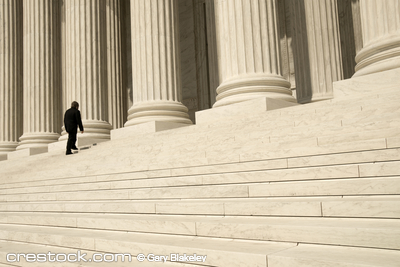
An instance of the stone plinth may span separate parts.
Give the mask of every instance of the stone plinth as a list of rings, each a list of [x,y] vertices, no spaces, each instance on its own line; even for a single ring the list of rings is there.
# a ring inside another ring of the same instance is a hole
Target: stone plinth
[[[365,76],[353,77],[353,78],[335,82],[333,85],[334,89],[334,98],[345,98],[351,96],[356,96],[362,93],[374,93],[378,94],[382,90],[393,88],[400,88],[400,69],[398,68],[392,70],[384,71],[377,73],[373,73]]]
[[[149,122],[135,125],[128,127],[123,128],[114,130],[111,131],[111,140],[121,139],[125,138],[129,138],[135,135],[141,134],[152,133],[168,130],[177,128],[182,127],[188,126],[188,124],[184,123],[179,123],[159,121],[151,121]]]
[[[48,152],[48,148],[46,147],[38,147],[34,148],[30,148],[20,149],[20,150],[8,153],[7,158],[10,160],[14,159],[18,159],[28,157],[30,156]]]
[[[196,112],[196,125],[202,125],[211,123],[219,120],[223,121],[228,119],[239,118],[242,116],[252,116],[250,115],[277,109],[298,105],[297,103],[285,101],[283,100],[263,97],[238,103],[230,105],[220,107],[207,110]]]

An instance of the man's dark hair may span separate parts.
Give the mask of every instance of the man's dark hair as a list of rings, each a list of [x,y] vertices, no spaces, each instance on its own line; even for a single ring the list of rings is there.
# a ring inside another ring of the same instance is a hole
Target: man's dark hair
[[[79,103],[75,101],[74,100],[71,104],[71,108],[73,108],[77,109],[79,107]]]

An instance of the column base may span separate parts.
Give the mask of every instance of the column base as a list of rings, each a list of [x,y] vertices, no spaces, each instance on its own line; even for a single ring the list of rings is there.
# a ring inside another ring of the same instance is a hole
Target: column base
[[[10,152],[11,152],[15,151],[18,146],[19,143],[17,142],[0,142],[0,155],[6,155]]]
[[[186,106],[179,102],[167,101],[149,101],[147,102],[140,102],[132,106],[128,112],[128,120],[125,124],[125,128],[126,127],[143,123],[155,121],[160,122],[166,122],[188,124],[192,124],[192,121],[189,119],[188,110]]]
[[[286,81],[283,77],[272,75],[274,76],[262,75],[247,75],[244,77],[238,77],[224,82],[218,87],[217,92],[218,93],[217,100],[213,107],[218,107],[228,105],[263,97],[290,102],[296,102],[296,99],[292,95],[290,88],[290,82]]]
[[[81,138],[95,139],[110,140],[110,132],[112,128],[112,127],[109,123],[104,121],[85,120],[81,123],[83,123],[84,129],[84,134],[81,136],[80,132],[78,127],[78,136]],[[62,128],[62,136],[57,140],[62,141],[69,139],[68,138],[68,134],[65,130],[64,125]]]
[[[357,64],[355,68],[355,73],[352,77],[357,77],[374,73],[376,73],[393,69],[400,68],[400,37],[393,37],[393,38],[374,43],[365,47],[357,54],[356,59]]]
[[[40,133],[25,133],[20,137],[20,141],[21,141],[17,149],[18,150],[29,148],[47,148],[48,144],[52,143],[57,141],[60,136],[60,134],[56,133],[42,133],[38,132]]]

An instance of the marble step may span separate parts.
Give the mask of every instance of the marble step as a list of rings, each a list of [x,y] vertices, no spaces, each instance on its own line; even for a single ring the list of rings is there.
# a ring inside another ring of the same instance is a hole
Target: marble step
[[[111,181],[118,181],[122,182],[127,180],[154,179],[160,178],[172,182],[174,177],[201,175],[207,175],[237,172],[260,171],[266,170],[283,169],[297,167],[310,167],[343,164],[375,162],[400,160],[400,148],[394,148],[392,149],[383,149],[368,151],[341,153],[335,153],[311,156],[298,157],[256,161],[252,162],[229,163],[225,164],[207,165],[192,167],[186,167],[154,171],[148,171],[110,174],[90,176],[82,177],[83,176],[57,179],[53,179],[56,177],[51,176],[52,179],[36,181],[20,182],[14,181],[4,184],[5,179],[1,181],[4,183],[0,185],[0,194],[11,192],[27,192],[27,190],[33,192],[49,192],[57,189],[57,185],[61,190],[63,185],[67,185],[81,187],[88,183],[96,183],[99,188],[104,188],[111,189]],[[385,140],[377,143],[386,146]],[[187,180],[181,178],[181,184]],[[18,180],[15,176],[13,180]],[[176,181],[180,182],[178,177]]]
[[[292,196],[296,197],[313,196],[354,196],[393,195],[397,196],[400,191],[400,176],[388,177],[383,178],[377,177],[373,178],[353,179],[323,180],[325,181],[306,181],[284,182],[265,184],[255,184],[249,185],[249,197],[279,197]]]
[[[327,166],[307,167],[302,167],[287,169],[286,168],[266,170],[200,175],[196,175],[180,177],[168,177],[152,179],[137,179],[121,181],[97,182],[90,182],[66,185],[50,185],[30,188],[30,187],[3,189],[0,192],[0,200],[10,202],[14,201],[41,200],[70,200],[72,196],[78,200],[89,199],[96,196],[98,192],[102,193],[100,197],[120,197],[120,199],[131,199],[142,191],[154,190],[151,192],[162,191],[173,191],[180,190],[185,191],[198,190],[208,192],[207,185],[213,185],[238,184],[237,186],[244,184],[251,186],[251,183],[264,183],[292,181],[327,180],[336,179],[383,176],[400,176],[400,161],[390,161],[388,162],[351,164]]]
[[[274,253],[296,246],[296,243],[284,242],[257,241],[217,238],[209,238],[152,234],[98,230],[65,228],[57,227],[0,225],[0,240],[5,240],[15,242],[28,242],[32,244],[36,244],[47,245],[84,250],[97,251],[112,253],[128,253],[135,256],[141,253],[146,255],[150,253],[157,255],[168,255],[175,253],[191,255],[195,254],[200,255],[207,255],[205,263],[196,263],[205,266],[230,266],[234,267],[253,266],[267,267],[267,257]]]
[[[0,203],[0,212],[44,212],[69,213],[77,212],[84,213],[151,214],[190,215],[253,216],[290,216],[329,217],[349,217],[372,218],[400,218],[400,196],[379,196],[347,197],[336,196],[332,197],[284,197],[262,198],[239,198],[190,200],[161,200],[157,201],[149,200],[122,201],[118,200],[105,202],[99,201],[88,201],[82,202],[78,201],[36,202],[6,203]]]
[[[205,185],[177,187],[146,188],[138,189],[104,190],[74,192],[44,193],[31,194],[3,195],[0,196],[0,201],[4,203],[35,201],[90,201],[97,200],[101,201],[124,200],[188,199],[227,198],[277,197],[296,196],[346,196],[369,195],[398,195],[400,188],[400,180],[399,176],[394,176],[390,177],[349,178],[302,181],[286,181],[258,183],[248,183],[232,185]]]
[[[29,188],[11,189],[2,189],[0,200],[8,202],[19,201],[35,201],[44,200],[48,201],[79,200],[119,199],[162,198],[174,198],[174,192],[177,198],[183,198],[190,197],[190,195],[201,197],[249,197],[247,190],[251,191],[255,184],[264,183],[261,187],[276,186],[280,184],[272,182],[307,181],[317,180],[314,186],[318,186],[324,180],[329,180],[335,184],[340,184],[343,180],[364,183],[365,177],[390,176],[397,178],[400,174],[400,161],[388,161],[388,162],[353,164],[284,169],[276,169],[261,171],[253,171],[178,177],[172,177],[153,179],[140,179],[134,180],[76,184],[59,186],[61,192],[56,192],[57,186],[43,186],[35,189],[40,192],[29,193]],[[25,193],[16,193],[18,189]]]
[[[33,161],[29,173],[20,168],[4,174],[0,184],[8,183],[50,179],[94,175],[99,175],[120,172],[128,172],[144,170],[179,168],[190,166],[192,167],[202,165],[258,160],[293,157],[322,154],[346,152],[361,150],[378,149],[386,148],[390,144],[394,147],[400,145],[399,137],[390,137],[373,140],[367,140],[355,141],[348,143],[311,146],[312,140],[305,140],[298,142],[297,147],[295,142],[289,142],[286,148],[279,144],[271,144],[251,146],[251,142],[246,146],[237,146],[233,148],[225,149],[227,153],[222,153],[214,149],[204,154],[197,152],[198,158],[187,160],[188,154],[184,155],[180,158],[170,156],[168,160],[160,161],[163,156],[155,157],[156,162],[150,163],[151,159],[141,159],[137,156],[128,154],[122,162],[119,158],[109,157],[94,158],[89,161],[84,161],[85,157],[92,158],[101,151],[95,149],[93,154],[87,154],[81,157],[67,158],[67,160],[64,156],[52,157],[52,164],[43,167],[39,171],[34,165],[39,164]],[[67,171],[67,166],[76,164],[83,167]],[[127,164],[133,161],[135,162],[134,166]],[[121,150],[121,156],[126,154]],[[43,161],[43,157],[37,160]]]
[[[275,169],[250,171],[243,172],[234,172],[197,175],[188,175],[183,177],[179,176],[170,176],[147,179],[138,179],[134,176],[124,175],[120,176],[120,181],[116,180],[110,181],[103,181],[95,180],[77,183],[60,185],[55,185],[49,184],[40,186],[32,187],[9,188],[0,190],[0,195],[13,195],[35,193],[53,193],[58,192],[106,190],[121,189],[153,188],[183,186],[236,183],[261,182],[266,182],[288,180],[330,179],[333,178],[344,178],[359,177],[359,170],[360,166],[356,164],[350,165],[324,166],[288,169],[282,166]],[[116,178],[118,178],[118,174],[115,174]],[[384,164],[388,165],[390,163],[381,163]],[[400,160],[398,163],[400,165]]]
[[[196,216],[166,215],[96,214],[49,214],[31,213],[26,215],[16,214],[2,214],[4,219],[0,220],[1,226],[24,226],[28,225],[46,227],[74,228],[88,230],[129,231],[139,233],[145,233],[222,238],[230,238],[248,240],[256,240],[282,242],[293,242],[349,246],[394,249],[400,249],[400,231],[399,226],[400,220],[392,219],[331,218],[278,217],[230,216]]]
[[[372,249],[335,246],[326,246],[306,244],[300,244],[297,246],[284,251],[278,252],[268,257],[268,267],[322,267],[374,267],[400,267],[400,251],[395,250]]]

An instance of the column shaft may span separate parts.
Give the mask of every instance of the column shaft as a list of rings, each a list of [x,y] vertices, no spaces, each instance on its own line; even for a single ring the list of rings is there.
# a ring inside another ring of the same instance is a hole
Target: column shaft
[[[80,104],[80,108],[85,131],[85,137],[108,139],[110,134],[111,125],[108,122],[107,72],[106,67],[107,56],[106,45],[106,1],[90,0],[81,1],[79,0],[65,0],[65,17],[66,23],[65,27],[67,43],[65,47],[66,59],[66,78],[64,106],[68,109],[72,101],[76,101]],[[66,132],[63,132],[62,140],[67,138]]]
[[[22,47],[22,0],[0,0],[0,104],[0,156],[15,150],[18,144],[18,139],[21,135],[23,130],[22,123],[23,94],[22,73]]]
[[[21,142],[17,149],[22,149],[32,147],[47,147],[47,144],[57,141],[60,135],[58,132],[61,126],[60,120],[62,112],[60,106],[61,84],[61,37],[60,33],[61,27],[59,2],[52,0],[24,0],[23,4],[24,22],[24,129],[24,133],[20,139]]]
[[[299,103],[328,99],[333,97],[333,82],[343,79],[343,75],[340,44],[340,36],[338,22],[337,4],[335,0],[297,0],[292,2],[292,7],[294,18],[294,31],[293,35],[295,59],[296,91],[297,99]]]
[[[129,111],[128,121],[125,126],[151,121],[163,121],[185,123],[190,124],[191,122],[187,113],[188,109],[181,103],[181,85],[180,58],[177,3],[176,0],[161,0],[157,1],[139,0],[131,0],[132,50],[133,97],[133,105]]]
[[[267,97],[294,102],[294,98],[291,96],[290,83],[282,77],[280,50],[280,43],[278,30],[277,9],[277,0],[259,0],[255,1],[241,0],[216,0],[217,32],[221,83],[217,90],[218,96],[214,107],[230,104],[260,97]]]
[[[126,104],[126,94],[123,77],[122,66],[122,27],[121,2],[120,0],[107,0],[106,5],[106,17],[107,39],[107,65],[108,83],[107,87],[108,95],[108,116],[109,122],[112,126],[115,129],[123,127],[124,121],[126,118],[127,105]]]
[[[360,76],[400,67],[400,1],[396,0],[382,0],[378,1],[374,0],[360,0],[361,19],[363,38],[363,47],[356,57],[356,72],[354,76]]]

